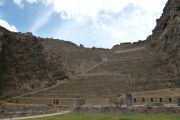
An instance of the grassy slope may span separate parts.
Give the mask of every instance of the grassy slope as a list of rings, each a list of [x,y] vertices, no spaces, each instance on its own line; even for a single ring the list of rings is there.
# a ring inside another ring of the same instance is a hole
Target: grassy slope
[[[173,115],[159,114],[155,115],[151,114],[101,114],[97,113],[93,114],[87,113],[70,113],[66,114],[57,116],[48,117],[44,118],[32,119],[30,120],[180,120],[180,115]]]

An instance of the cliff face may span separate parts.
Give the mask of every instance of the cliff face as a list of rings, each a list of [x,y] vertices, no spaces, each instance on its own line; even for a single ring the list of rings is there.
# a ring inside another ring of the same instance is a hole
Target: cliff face
[[[130,91],[137,91],[152,90],[166,88],[174,88],[180,86],[180,0],[169,0],[160,19],[157,20],[157,25],[153,31],[153,34],[148,37],[147,40],[131,44],[132,43],[126,43],[114,46],[111,50],[92,48],[94,49],[85,48],[82,46],[78,46],[73,43],[60,40],[38,38],[28,33],[24,34],[20,33],[13,33],[8,31],[3,28],[0,28],[0,84],[1,94],[6,95],[15,95],[14,91],[21,93],[39,88],[39,89],[51,84],[55,84],[56,81],[68,78],[68,76],[75,76],[80,75],[80,79],[96,80],[100,79],[115,80],[122,84],[117,84],[117,89],[113,86],[108,86],[110,91],[114,89],[119,93],[124,93]]]
[[[126,81],[122,87],[121,85],[122,91],[126,92],[151,90],[167,88],[174,88],[180,86],[180,0],[169,0],[167,4],[161,17],[157,20],[157,24],[154,30],[153,29],[153,34],[148,37],[147,40],[133,43],[126,43],[119,45],[114,46],[112,50],[111,49],[112,53],[109,58],[107,62],[90,71],[89,70],[89,74],[99,73],[103,72],[107,74],[117,73],[119,75],[124,76],[128,76],[122,79],[118,79],[122,81]]]
[[[161,56],[161,60],[163,61],[165,65],[171,66],[172,70],[173,68],[173,73],[175,74],[176,78],[176,86],[180,86],[180,0],[169,0],[166,5],[166,6],[163,11],[163,13],[160,19],[157,20],[157,24],[154,30],[152,35],[147,38],[149,39],[147,39],[150,43],[151,48],[156,50],[159,54]]]
[[[31,35],[27,34],[23,34],[13,33],[6,30],[0,27],[1,31],[0,42],[1,47],[0,56],[0,81],[1,95],[3,90],[5,95],[15,95],[19,93],[17,92],[24,92],[29,91],[37,87],[42,88],[46,86],[49,83],[50,79],[48,75],[47,66],[43,53],[43,47],[39,40],[35,37]]]
[[[28,92],[37,89],[41,89],[56,83],[59,80],[67,79],[68,77],[73,76],[79,74],[86,69],[100,62],[102,62],[103,58],[109,54],[110,50],[100,49],[90,49],[78,46],[73,43],[59,40],[48,39],[38,38],[34,36],[30,33],[13,33],[1,27],[0,30],[0,85],[1,93],[5,96],[9,96],[16,95]]]

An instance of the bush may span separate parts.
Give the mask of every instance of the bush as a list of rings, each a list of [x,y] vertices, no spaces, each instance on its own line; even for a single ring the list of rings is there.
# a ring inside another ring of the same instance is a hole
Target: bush
[[[90,49],[95,50],[96,50],[96,47],[93,47]]]
[[[65,71],[63,70],[58,70],[58,72],[57,70],[53,76],[53,78],[54,76],[56,80],[61,80],[68,79],[68,77]]]

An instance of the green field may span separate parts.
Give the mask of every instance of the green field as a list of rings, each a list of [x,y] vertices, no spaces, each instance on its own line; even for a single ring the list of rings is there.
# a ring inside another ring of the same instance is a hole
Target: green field
[[[180,114],[178,115],[168,114],[170,115],[164,114],[107,114],[93,113],[95,114],[87,113],[68,113],[66,114],[55,116],[43,118],[31,119],[29,120],[180,120]]]

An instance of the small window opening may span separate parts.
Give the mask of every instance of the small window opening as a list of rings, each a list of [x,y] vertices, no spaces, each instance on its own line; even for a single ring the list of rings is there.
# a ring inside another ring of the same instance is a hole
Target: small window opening
[[[142,98],[142,102],[145,102],[145,98]]]
[[[58,105],[59,104],[59,100],[58,99],[54,99],[54,101],[53,101],[55,105]]]
[[[153,102],[153,98],[151,98],[151,102]]]
[[[169,102],[172,102],[172,98],[169,98]]]
[[[162,98],[160,98],[160,102],[162,102]]]

